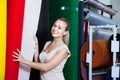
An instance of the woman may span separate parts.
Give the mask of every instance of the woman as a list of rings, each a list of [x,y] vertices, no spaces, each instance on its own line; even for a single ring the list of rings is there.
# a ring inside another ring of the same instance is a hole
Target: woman
[[[70,53],[67,44],[68,46],[68,41],[69,35],[68,37],[69,31],[69,26],[68,21],[64,18],[59,18],[61,19],[57,19],[53,25],[51,29],[51,32],[53,39],[54,40],[50,41],[46,42],[46,43],[42,51],[39,56],[38,49],[38,41],[36,37],[34,38],[35,40],[35,46],[36,44],[35,49],[34,58],[36,62],[34,62],[27,60],[22,56],[20,51],[17,48],[17,52],[13,52],[13,57],[15,58],[14,61],[17,61],[29,66],[29,67],[34,68],[40,70],[40,74],[41,80],[65,80],[63,74],[63,69],[66,62],[68,58],[71,54]]]

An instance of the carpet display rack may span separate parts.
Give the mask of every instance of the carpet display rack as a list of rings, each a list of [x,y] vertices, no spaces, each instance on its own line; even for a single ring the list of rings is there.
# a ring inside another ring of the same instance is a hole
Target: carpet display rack
[[[90,63],[89,64],[89,80],[92,80],[92,56],[93,54],[92,49],[93,51],[92,46],[92,37],[93,39],[92,33],[93,29],[98,28],[111,28],[113,31],[113,38],[111,46],[111,50],[113,53],[113,62],[111,76],[113,79],[113,80],[117,80],[115,79],[119,77],[119,67],[117,67],[116,62],[116,58],[117,54],[116,54],[119,50],[119,43],[116,39],[117,28],[116,25],[103,25],[105,26],[101,25],[103,26],[89,26],[89,50],[86,57],[86,62]]]
[[[109,18],[97,13],[97,12],[92,11],[90,8],[92,7],[96,9],[96,10],[100,10],[104,12],[108,13],[108,14],[113,16],[116,15],[117,11],[113,9],[111,8],[113,7],[108,7],[107,5],[103,3],[98,0],[78,0],[82,3],[81,4],[83,3],[84,7],[83,5],[81,9],[81,14],[83,10],[84,15],[83,13],[84,16],[84,20],[88,21],[87,32],[88,32],[88,51],[86,53],[86,61],[88,64],[88,69],[89,67],[88,74],[88,80],[92,80],[93,76],[97,74],[104,74],[104,72],[92,73],[95,71],[92,71],[93,67],[92,61],[94,53],[93,50],[93,30],[96,29],[100,28],[101,29],[112,29],[113,36],[113,40],[111,42],[111,52],[113,52],[113,55],[111,59],[112,61],[112,65],[110,66],[111,70],[111,78],[112,76],[113,80],[116,80],[119,76],[119,69],[118,65],[117,67],[118,63],[116,63],[117,59],[117,53],[119,50],[119,43],[116,39],[117,29],[116,25],[118,24],[113,20],[111,19],[113,18]],[[87,8],[85,8],[85,5],[87,5]],[[80,18],[80,20],[83,19],[83,18]],[[97,67],[99,67],[98,65]]]
[[[113,59],[112,71],[111,69],[112,73],[111,71],[111,78],[112,76],[113,80],[116,80],[117,77],[119,77],[119,66],[118,68],[116,62],[117,54],[118,50],[119,52],[119,43],[116,39],[117,29],[116,24],[117,26],[117,23],[111,19],[104,16],[96,13],[92,11],[89,9],[84,8],[84,18],[86,21],[87,19],[89,23],[88,26],[88,32],[89,36],[88,37],[89,47],[88,52],[86,56],[86,62],[90,63],[88,64],[89,70],[88,77],[89,75],[89,80],[92,80],[93,72],[92,74],[92,70],[93,66],[92,68],[93,49],[92,50],[93,42],[92,44],[93,40],[93,29],[98,28],[106,28],[110,29],[109,28],[113,30],[113,40],[111,42],[111,52],[113,52],[112,61]],[[113,16],[117,13],[117,11],[109,7],[103,3],[102,3],[97,0],[83,0],[85,4],[86,4],[97,9],[107,13]]]

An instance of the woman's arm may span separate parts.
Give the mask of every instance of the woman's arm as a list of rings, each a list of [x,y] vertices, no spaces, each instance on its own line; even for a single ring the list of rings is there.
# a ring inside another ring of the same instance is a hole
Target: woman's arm
[[[13,60],[16,61],[18,61],[23,63],[24,64],[28,65],[28,66],[39,70],[46,71],[47,71],[55,67],[63,61],[68,55],[68,53],[66,49],[65,49],[63,50],[62,50],[55,54],[48,62],[44,63],[32,62],[28,60],[25,59],[21,54],[19,50],[18,51],[17,49],[18,53],[16,52],[12,52],[14,53],[13,57],[17,58]]]

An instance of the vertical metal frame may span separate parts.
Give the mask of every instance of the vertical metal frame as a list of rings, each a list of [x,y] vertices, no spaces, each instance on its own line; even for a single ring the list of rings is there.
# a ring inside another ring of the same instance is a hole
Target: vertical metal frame
[[[92,30],[95,28],[109,28],[113,29],[113,41],[116,41],[116,37],[117,31],[116,25],[106,25],[102,26],[89,26],[89,52],[88,52],[90,60],[89,58],[90,62],[89,60],[89,80],[92,80],[92,38],[93,40]],[[115,65],[116,61],[116,52],[113,52],[113,66],[116,66],[116,63]],[[116,77],[113,77],[113,80],[116,80]]]

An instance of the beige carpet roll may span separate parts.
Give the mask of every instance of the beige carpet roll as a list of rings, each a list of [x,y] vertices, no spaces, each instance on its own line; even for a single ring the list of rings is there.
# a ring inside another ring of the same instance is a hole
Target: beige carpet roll
[[[92,59],[92,67],[94,68],[98,68],[107,67],[112,65],[112,57],[109,52],[108,49],[108,41],[106,40],[93,40],[92,45],[93,52]],[[86,65],[88,66],[88,64],[86,62],[86,55],[89,50],[88,51],[89,42],[87,41],[82,45],[80,53],[81,58]]]

